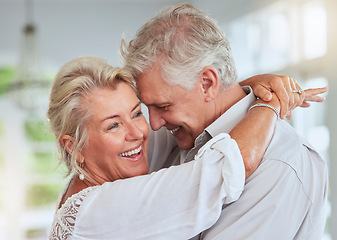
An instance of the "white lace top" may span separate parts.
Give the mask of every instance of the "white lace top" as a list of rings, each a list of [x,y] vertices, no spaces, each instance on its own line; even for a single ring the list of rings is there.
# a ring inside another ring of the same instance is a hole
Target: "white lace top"
[[[83,201],[89,192],[91,192],[95,187],[90,187],[83,190],[78,193],[71,196],[66,201],[57,212],[57,214],[55,214],[52,229],[50,233],[50,239],[71,239],[72,233],[73,233],[76,220],[79,209]],[[64,190],[60,196],[58,202],[57,206],[68,188],[68,185]]]
[[[228,134],[221,134],[214,138],[198,151],[195,161],[155,172],[151,174],[117,181],[104,183],[104,185],[87,188],[67,199],[65,203],[56,211],[49,239],[98,239],[151,239],[155,240],[162,239],[189,239],[213,225],[219,218],[223,204],[235,201],[240,195],[243,189],[245,178],[245,172],[242,158],[236,142],[230,138]],[[59,196],[60,201],[66,190]]]

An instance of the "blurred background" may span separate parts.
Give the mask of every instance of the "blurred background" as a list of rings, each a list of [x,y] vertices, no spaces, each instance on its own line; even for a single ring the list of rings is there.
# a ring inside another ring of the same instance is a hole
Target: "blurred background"
[[[188,2],[209,13],[216,19],[230,41],[240,81],[255,74],[266,73],[274,73],[291,76],[297,80],[303,88],[329,86],[325,102],[313,104],[309,109],[295,109],[293,118],[290,122],[300,134],[311,142],[329,164],[330,180],[328,215],[324,239],[337,239],[337,160],[337,129],[335,124],[337,120],[336,108],[337,96],[336,84],[337,68],[336,64],[337,44],[336,26],[337,20],[337,0],[194,0],[186,1],[164,0],[0,0],[0,239],[20,240],[25,239],[46,239],[53,217],[57,197],[67,180],[64,176],[65,170],[62,166],[58,167],[58,157],[53,138],[46,123],[45,115],[51,81],[62,64],[75,57],[92,55],[104,58],[112,65],[120,66],[118,50],[123,33],[127,41],[134,35],[137,29],[163,7],[182,2]]]

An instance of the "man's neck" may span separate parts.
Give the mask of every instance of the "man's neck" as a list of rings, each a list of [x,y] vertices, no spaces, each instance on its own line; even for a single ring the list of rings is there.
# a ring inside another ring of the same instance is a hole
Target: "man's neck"
[[[239,84],[240,83],[235,83],[225,89],[221,89],[213,103],[213,107],[210,108],[210,112],[209,116],[213,117],[209,119],[209,125],[211,124],[230,108],[239,101],[246,96],[246,94],[242,88]]]

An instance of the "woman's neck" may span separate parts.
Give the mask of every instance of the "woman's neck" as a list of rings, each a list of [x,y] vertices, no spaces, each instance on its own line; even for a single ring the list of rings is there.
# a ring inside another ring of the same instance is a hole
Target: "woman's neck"
[[[59,208],[65,203],[68,198],[78,193],[84,189],[85,189],[93,186],[95,186],[85,179],[81,181],[76,173],[71,179],[69,183],[68,187],[63,195],[59,205]]]

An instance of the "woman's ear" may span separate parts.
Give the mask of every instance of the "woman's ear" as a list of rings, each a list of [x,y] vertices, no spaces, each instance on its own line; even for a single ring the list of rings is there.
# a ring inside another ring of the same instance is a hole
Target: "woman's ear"
[[[68,135],[62,135],[60,139],[62,145],[70,155],[72,155],[74,150],[74,142],[75,142],[74,138]],[[76,159],[80,164],[84,162],[84,157],[81,152],[78,152],[77,155],[77,159]]]
[[[205,97],[205,101],[208,102],[213,101],[216,97],[219,91],[219,77],[215,68],[210,66],[205,66],[201,72],[201,85],[203,93]]]
[[[60,139],[62,145],[70,155],[72,155],[74,148],[74,142],[75,142],[74,138],[68,135],[62,135]],[[81,165],[84,161],[84,157],[81,152],[78,152],[77,155],[77,160]]]
[[[63,135],[60,137],[60,141],[62,145],[70,155],[74,152],[73,151],[74,138],[68,135]]]

